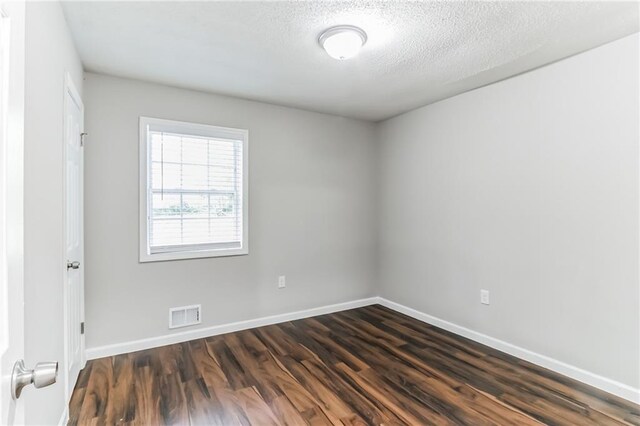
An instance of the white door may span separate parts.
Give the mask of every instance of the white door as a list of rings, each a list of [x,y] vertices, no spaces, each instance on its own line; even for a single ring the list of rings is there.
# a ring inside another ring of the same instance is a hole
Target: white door
[[[65,167],[66,181],[65,195],[66,199],[65,207],[66,225],[66,250],[65,254],[67,265],[66,273],[65,298],[66,333],[65,337],[67,400],[69,400],[77,379],[79,372],[84,366],[84,345],[83,324],[84,288],[83,227],[83,155],[82,140],[84,108],[79,95],[68,73],[65,80],[64,119],[64,132],[66,163]]]
[[[0,424],[19,424],[24,422],[24,408],[21,400],[12,400],[10,385],[14,363],[24,357],[24,308],[23,285],[23,195],[24,99],[24,28],[25,7],[23,2],[0,1],[0,378]]]

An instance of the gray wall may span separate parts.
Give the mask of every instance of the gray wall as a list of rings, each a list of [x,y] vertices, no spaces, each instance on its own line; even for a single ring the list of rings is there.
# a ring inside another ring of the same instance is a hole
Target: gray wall
[[[370,212],[374,203],[375,125],[360,121],[112,77],[87,73],[85,82],[86,130],[90,135],[85,149],[85,209],[86,323],[88,348],[169,334],[168,309],[174,306],[202,303],[202,327],[358,299],[371,295],[375,271],[375,221]],[[140,115],[249,129],[249,256],[244,256],[139,264],[138,257],[138,119]],[[277,275],[287,275],[287,289],[277,290]]]
[[[638,60],[639,38],[637,34],[557,63],[402,115],[382,123],[379,128],[381,170],[379,267],[381,296],[457,324],[635,387],[640,387],[640,303],[638,267],[639,219],[639,149]],[[480,305],[480,288],[491,290],[491,306]]]
[[[86,128],[90,135],[85,152],[86,278],[87,348],[169,334],[167,316],[168,307],[197,303],[203,304],[203,327],[377,295],[634,387],[640,387],[640,300],[638,264],[639,173],[638,34],[535,71],[401,115],[376,125],[338,117],[88,73],[85,82]],[[138,119],[140,115],[244,128],[250,130],[250,252],[249,256],[138,264]],[[491,290],[491,306],[480,305],[479,289]],[[287,290],[277,290],[277,275],[287,275]]]
[[[64,335],[63,278],[66,271],[65,265],[63,225],[64,221],[63,200],[64,175],[63,138],[63,101],[65,71],[69,72],[78,89],[82,90],[82,67],[67,28],[60,4],[56,2],[27,2],[26,7],[25,109],[24,204],[25,361],[29,367],[40,361],[55,360],[60,362],[59,382],[53,386],[36,391],[29,389],[24,392],[26,422],[30,424],[53,424],[59,422],[64,406]]]

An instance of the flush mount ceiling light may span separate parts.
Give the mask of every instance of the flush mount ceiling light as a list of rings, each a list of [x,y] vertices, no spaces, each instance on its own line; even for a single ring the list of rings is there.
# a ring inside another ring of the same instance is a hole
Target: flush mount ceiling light
[[[325,49],[329,56],[339,60],[345,60],[357,55],[362,46],[366,43],[367,37],[366,33],[361,29],[357,27],[349,25],[343,25],[330,28],[321,33],[318,40],[320,45]]]

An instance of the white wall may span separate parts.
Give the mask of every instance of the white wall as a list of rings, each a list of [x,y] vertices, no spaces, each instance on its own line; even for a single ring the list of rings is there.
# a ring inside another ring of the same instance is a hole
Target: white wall
[[[371,295],[375,269],[374,261],[375,223],[370,211],[374,203],[375,125],[365,122],[136,81],[87,73],[85,84],[86,130],[89,134],[85,152],[86,328],[88,348],[169,334],[178,330],[168,330],[169,307],[202,303],[202,327],[353,300]],[[249,255],[244,256],[139,264],[138,257],[138,121],[140,115],[249,129]],[[287,275],[287,289],[277,290],[277,275]]]
[[[546,67],[402,115],[379,124],[381,172],[379,265],[381,296],[429,314],[635,387],[640,388],[640,356],[639,229],[639,74],[638,59],[639,39],[637,34]],[[480,288],[491,290],[491,306],[480,305]]]
[[[58,422],[65,406],[64,395],[64,379],[63,284],[65,268],[63,252],[64,244],[63,225],[64,221],[63,202],[64,173],[63,140],[63,109],[64,75],[67,70],[80,91],[82,87],[82,67],[67,28],[60,4],[56,2],[28,2],[26,8],[25,143],[24,213],[25,297],[25,360],[27,365],[32,367],[39,361],[60,361],[60,371],[57,384],[43,389],[25,389],[23,394],[26,410],[26,422],[30,424],[50,424]]]

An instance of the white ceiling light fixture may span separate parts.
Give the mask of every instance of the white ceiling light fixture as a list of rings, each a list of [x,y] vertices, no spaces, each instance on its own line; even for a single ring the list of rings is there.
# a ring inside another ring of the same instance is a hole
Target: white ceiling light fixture
[[[367,40],[367,35],[363,30],[357,27],[349,25],[340,25],[328,29],[321,33],[318,40],[320,44],[331,57],[340,60],[348,59],[358,54],[359,51]]]

